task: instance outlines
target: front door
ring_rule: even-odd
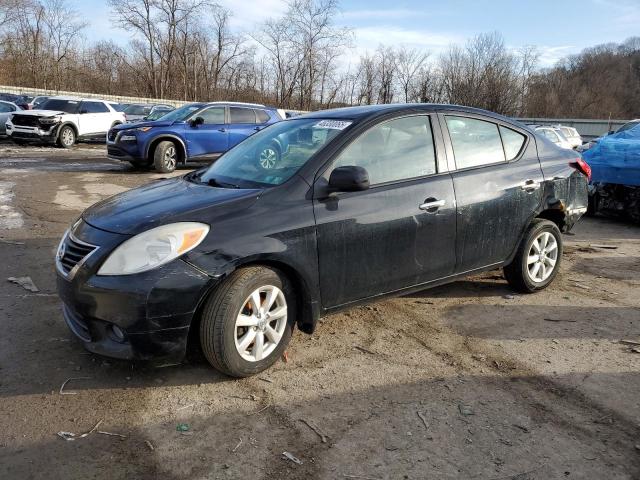
[[[228,148],[228,135],[227,126],[225,123],[225,106],[213,106],[199,112],[192,117],[192,119],[200,117],[203,119],[203,123],[195,125],[185,124],[185,134],[187,141],[188,156],[191,158],[195,157],[213,155],[224,153]]]
[[[430,116],[425,114],[400,117],[377,124],[359,136],[341,152],[328,170],[316,181],[314,207],[316,217],[322,306],[326,308],[334,307],[441,278],[451,274],[455,266],[455,202],[452,179],[447,172],[438,173]],[[368,171],[371,187],[365,191],[336,193],[326,196],[319,193],[334,167],[359,165]]]
[[[540,188],[543,177],[534,140],[528,133],[493,119],[477,115],[457,114],[441,115],[450,139],[448,146],[450,156],[455,159],[455,169],[452,173],[458,209],[457,228],[458,273],[464,272],[506,261],[516,247],[540,203],[542,193]]]
[[[111,126],[111,117],[109,109],[103,102],[89,101],[83,101],[80,106],[79,125],[79,135],[94,135],[106,133]]]

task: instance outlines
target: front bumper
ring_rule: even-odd
[[[82,342],[87,350],[101,355],[128,360],[151,360],[166,364],[180,362],[185,354],[189,329],[199,303],[215,283],[213,279],[184,261],[179,259],[156,269],[138,274],[122,276],[99,276],[95,273],[111,251],[128,237],[102,231],[81,222],[72,231],[74,238],[99,247],[70,275],[65,273],[63,268],[57,267],[57,290],[63,305],[64,318],[69,328]],[[114,325],[124,333],[124,338],[119,338],[114,333]]]
[[[13,139],[19,140],[40,142],[47,143],[55,143],[57,136],[57,126],[53,126],[48,129],[44,129],[37,127],[31,127],[11,125],[6,125],[6,135]]]

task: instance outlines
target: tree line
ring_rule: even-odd
[[[112,41],[86,42],[87,24],[66,0],[0,0],[0,83],[29,87],[193,101],[231,100],[264,103],[292,109],[309,110],[343,106],[399,102],[428,102],[464,104],[515,116],[576,117],[592,118],[640,116],[640,38],[631,38],[620,44],[599,45],[563,60],[551,69],[539,69],[539,53],[533,45],[516,50],[508,48],[499,32],[476,35],[463,45],[452,45],[440,54],[404,46],[381,44],[375,51],[353,58],[354,30],[336,25],[340,6],[337,0],[289,0],[285,14],[265,21],[244,34],[230,28],[231,11],[208,0],[108,0],[112,22],[130,40],[126,46]]]

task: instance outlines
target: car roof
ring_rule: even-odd
[[[266,108],[266,106],[262,104],[252,103],[239,102],[219,101],[216,101],[212,102],[206,102],[206,105],[219,105],[240,106],[258,108]]]
[[[102,102],[112,104],[117,104],[117,102],[104,100],[103,99],[95,98],[86,98],[71,96],[52,96],[48,99],[55,100],[61,100],[78,101],[80,102],[85,101],[89,101]]]
[[[458,105],[442,104],[416,103],[409,103],[405,104],[391,104],[360,106],[317,111],[305,114],[295,117],[296,119],[305,118],[332,119],[346,119],[360,121],[393,112],[414,112],[417,110],[432,111],[436,110],[443,111],[451,111],[482,115],[487,116],[513,124],[518,122],[499,114],[485,110],[477,108]]]

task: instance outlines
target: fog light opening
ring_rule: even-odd
[[[119,327],[116,325],[111,325],[110,330],[111,335],[114,340],[120,343],[124,343],[125,339],[125,334],[123,330]]]

